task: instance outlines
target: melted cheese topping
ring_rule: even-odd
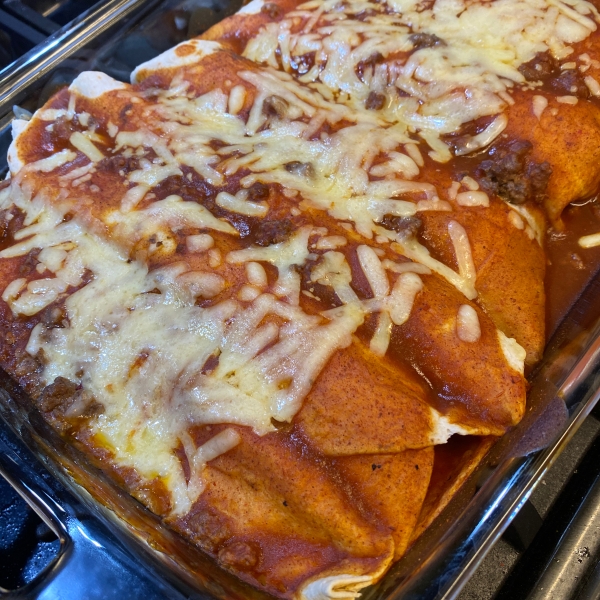
[[[146,479],[160,478],[171,492],[174,514],[184,514],[203,490],[202,470],[208,461],[235,446],[240,439],[230,427],[197,449],[186,432],[191,425],[217,423],[245,425],[262,435],[274,429],[273,421],[291,421],[331,354],[351,344],[351,337],[369,313],[377,313],[377,326],[370,348],[379,357],[386,354],[393,326],[405,324],[424,285],[420,275],[440,274],[469,299],[477,298],[475,267],[467,232],[456,220],[449,221],[448,234],[455,251],[456,269],[436,260],[414,236],[385,228],[386,217],[411,217],[422,211],[453,211],[431,183],[418,180],[425,162],[414,137],[418,133],[435,161],[448,161],[453,153],[440,137],[481,116],[497,115],[484,130],[460,143],[457,155],[479,150],[493,141],[506,127],[507,90],[522,79],[517,66],[547,46],[534,35],[543,26],[555,55],[595,27],[596,12],[587,2],[571,0],[578,10],[553,0],[554,12],[527,0],[522,28],[500,41],[488,23],[514,9],[512,0],[481,4],[438,0],[425,6],[409,0],[379,3],[326,1],[303,6],[281,22],[267,25],[246,48],[246,55],[272,66],[237,73],[242,82],[226,93],[221,88],[196,97],[182,76],[175,76],[168,90],[154,90],[152,103],[104,77],[80,77],[72,86],[68,110],[40,115],[48,121],[75,116],[76,96],[94,97],[114,89],[143,105],[145,126],[130,132],[108,126],[115,153],[136,157],[139,167],[124,175],[121,205],[101,217],[113,236],[110,242],[76,218],[63,222],[68,207],[50,209],[43,197],[27,198],[18,181],[11,188],[11,200],[26,212],[25,228],[16,234],[17,244],[0,252],[0,257],[20,256],[38,247],[40,280],[14,280],[1,295],[15,314],[33,315],[77,287],[64,301],[70,326],[59,329],[34,328],[27,350],[48,357],[42,378],[47,384],[60,376],[83,385],[106,409],[89,426],[120,464],[132,466]],[[218,210],[260,219],[272,209],[267,201],[251,202],[248,189],[257,182],[280,185],[287,199],[297,198],[296,216],[307,208],[327,213],[363,238],[385,244],[414,262],[399,263],[384,259],[385,252],[362,243],[356,257],[375,297],[361,301],[352,287],[352,273],[345,255],[335,250],[348,242],[343,236],[329,236],[323,228],[303,227],[283,242],[222,253],[209,233],[186,235],[186,247],[193,252],[207,252],[208,267],[243,270],[249,283],[229,298],[202,309],[196,300],[215,298],[228,287],[225,278],[209,270],[195,270],[182,260],[150,272],[143,262],[129,260],[129,252],[140,240],[151,240],[165,257],[176,251],[175,233],[185,229],[210,230],[237,237],[236,228],[201,205],[174,195],[154,202],[152,188],[189,170],[214,187],[241,173],[240,190],[214,194]],[[93,128],[72,133],[69,143],[92,162],[60,176],[61,193],[87,182],[104,156]],[[196,40],[183,44],[134,71],[135,81],[153,71],[191,65],[221,46]],[[310,280],[332,288],[343,305],[316,316],[300,310],[301,268],[315,260]],[[489,206],[489,197],[467,176],[447,192],[459,206]],[[481,334],[477,312],[465,303],[457,314],[457,335],[472,344]],[[15,171],[51,172],[77,158],[73,150],[64,150],[23,168],[14,157]],[[444,443],[452,433],[469,433],[432,410],[432,443]],[[524,355],[516,342],[497,332],[509,366],[522,372]],[[338,597],[363,581],[335,580],[313,592]],[[294,59],[315,51],[315,66],[301,78],[291,66]],[[182,444],[193,471],[188,482],[173,450]],[[413,33],[435,36],[444,42],[425,48],[417,48]],[[270,292],[263,262],[277,268],[277,278]],[[375,12],[363,20],[354,17],[367,7]],[[87,128],[93,119],[80,112],[79,123]],[[385,59],[381,63],[365,64],[377,52]],[[304,27],[299,33],[290,20],[299,18]],[[468,28],[481,35],[476,43]]]
[[[234,265],[250,261],[263,261],[277,266],[279,277],[274,289],[277,294],[287,299],[291,304],[298,305],[300,290],[300,274],[293,268],[298,265],[303,265],[311,255],[308,251],[308,241],[312,228],[306,227],[300,229],[286,241],[263,248],[256,247],[232,252],[227,256],[226,260]]]
[[[390,289],[388,279],[379,258],[373,249],[368,246],[362,245],[357,248],[357,253],[361,267],[368,281],[374,296],[379,297],[388,296]]]
[[[241,190],[235,195],[229,194],[225,192],[220,192],[215,199],[217,205],[229,211],[248,216],[257,217],[264,217],[267,213],[269,209],[267,203],[258,203],[247,201],[248,192],[245,190]]]
[[[583,248],[588,248],[595,247],[600,245],[600,233],[595,233],[597,234],[592,234],[580,237],[578,240],[578,244]]]
[[[90,139],[80,132],[74,132],[71,136],[69,141],[73,146],[89,158],[93,162],[99,162],[105,157],[100,150],[94,145]]]
[[[248,262],[246,265],[246,272],[248,280],[251,284],[259,288],[266,288],[268,283],[267,275],[265,270],[263,266],[259,263],[252,262]]]
[[[351,335],[364,319],[363,311],[351,305],[327,317],[309,316],[298,308],[261,292],[248,307],[228,299],[206,309],[194,305],[198,296],[211,297],[222,290],[225,282],[216,274],[191,271],[185,262],[177,262],[149,273],[145,264],[129,261],[127,252],[93,233],[74,219],[61,224],[63,214],[47,207],[36,211],[34,202],[29,201],[28,227],[19,233],[24,240],[1,252],[0,258],[24,255],[34,248],[41,248],[40,259],[56,277],[30,281],[19,279],[11,283],[1,295],[16,314],[33,315],[52,302],[71,285],[81,285],[84,270],[92,274],[92,280],[66,298],[65,305],[70,326],[54,330],[38,325],[29,345],[30,351],[43,351],[48,360],[42,376],[47,385],[60,376],[83,385],[106,409],[91,421],[89,425],[119,464],[133,466],[145,479],[161,478],[171,493],[175,513],[186,513],[202,489],[201,472],[195,472],[188,485],[174,450],[180,441],[186,448],[185,433],[191,424],[230,423],[250,426],[260,435],[274,429],[271,420],[288,421],[295,415],[318,374],[335,351],[351,343]],[[309,231],[301,231],[289,246],[289,252],[278,250],[272,260],[280,269],[280,287],[283,291],[294,275],[289,266],[300,263],[292,248],[306,246]],[[199,470],[215,453],[204,448],[187,457]],[[228,434],[227,440],[213,442],[223,452],[234,443],[235,434]],[[208,374],[202,370],[210,357],[218,357],[218,366]],[[119,224],[128,223],[127,236],[134,230],[128,221],[135,212],[123,215]],[[265,281],[254,262],[252,279]],[[174,213],[163,209],[161,222],[168,221]],[[151,217],[135,221],[145,228],[153,221]],[[186,204],[173,197],[164,206]],[[149,210],[159,211],[158,201]],[[263,322],[270,314],[276,321]]]
[[[467,192],[463,192],[457,193],[455,199],[458,204],[462,206],[480,206],[489,207],[489,199],[488,195],[484,192],[480,191],[469,191]]]
[[[342,236],[326,236],[324,237],[320,237],[315,246],[316,250],[324,250],[333,249],[347,245],[347,239]]]
[[[597,80],[590,76],[585,76],[584,80],[591,94],[596,97],[600,97],[600,84]]]
[[[367,246],[358,246],[357,253],[359,263],[375,297],[361,302],[350,285],[352,279],[350,267],[342,253],[336,252],[328,252],[323,255],[323,260],[311,271],[311,280],[332,287],[338,297],[343,304],[359,307],[365,313],[379,312],[378,325],[370,344],[371,351],[378,356],[385,356],[390,342],[392,325],[401,325],[408,320],[416,297],[423,287],[422,281],[415,271],[404,269],[397,269],[400,274],[391,290],[389,280],[384,268],[397,266],[390,261],[381,262],[375,251]]]
[[[449,159],[449,151],[439,136],[457,130],[462,124],[481,117],[500,113],[512,100],[508,93],[514,85],[526,81],[517,68],[540,52],[550,51],[559,59],[570,53],[569,44],[581,41],[597,28],[598,13],[592,4],[583,0],[545,2],[541,0],[497,0],[493,2],[396,0],[384,2],[366,2],[362,0],[327,0],[303,4],[279,22],[266,24],[247,44],[244,55],[252,60],[282,69],[318,89],[324,85],[339,102],[363,111],[373,91],[381,95],[376,109],[381,117],[391,122],[402,122],[418,131],[431,148],[430,157],[443,162]],[[491,142],[506,126],[506,117],[502,114],[488,128],[456,152],[462,154],[480,149]],[[302,67],[304,56],[315,53],[311,68]]]
[[[214,246],[214,239],[208,234],[198,234],[196,235],[191,235],[186,237],[186,245],[187,249],[191,252],[202,252],[208,250]]]
[[[360,302],[358,297],[350,285],[352,278],[350,267],[346,260],[345,256],[339,252],[330,251],[325,253],[319,263],[311,272],[311,280],[320,284],[332,287],[341,302],[345,304]]]
[[[126,240],[131,244],[138,240],[148,238],[154,234],[166,231],[176,231],[185,227],[208,228],[213,230],[236,235],[237,231],[227,222],[217,219],[203,206],[193,201],[185,202],[180,196],[172,195],[163,200],[155,202],[145,209],[141,210],[133,210],[129,212],[113,211],[107,216],[106,220],[109,225],[114,226],[113,234],[120,239]]]
[[[474,298],[473,275],[468,269],[468,250],[462,242],[460,255],[463,271],[457,274],[398,233],[383,228],[379,223],[386,215],[411,216],[422,210],[452,210],[448,203],[439,200],[435,187],[428,183],[408,180],[397,176],[386,180],[372,181],[369,176],[370,164],[378,153],[394,151],[414,173],[418,166],[414,159],[397,151],[404,146],[412,146],[403,125],[386,126],[385,122],[330,101],[320,94],[301,85],[282,73],[266,69],[258,72],[239,72],[240,76],[256,86],[256,97],[246,122],[228,112],[231,103],[221,90],[215,90],[197,98],[181,96],[182,83],[178,81],[160,97],[160,101],[150,109],[158,118],[156,126],[167,140],[159,142],[167,147],[168,155],[154,160],[154,169],[173,158],[193,168],[211,183],[220,183],[244,168],[251,172],[240,180],[243,186],[249,187],[258,181],[269,184],[278,183],[288,190],[300,192],[303,201],[339,220],[353,222],[357,232],[370,240],[377,234],[401,244],[403,254],[441,274],[470,298]],[[259,214],[266,209],[263,203],[249,203],[243,198],[243,189],[239,199],[233,200],[230,194],[221,196],[220,204],[231,211]],[[287,102],[288,119],[267,119],[263,109],[264,101],[274,95]],[[329,135],[312,138],[314,118],[321,124],[327,121],[334,124],[344,117],[353,123]],[[144,133],[142,137],[128,133],[131,145],[155,146],[157,136]],[[210,143],[215,139],[224,145],[215,151]],[[486,205],[482,195],[471,201]],[[293,297],[299,293],[298,283],[294,283]],[[397,198],[398,194],[415,200]],[[289,164],[289,156],[296,158]]]
[[[471,290],[471,298],[476,295],[475,287],[476,271],[473,260],[470,243],[464,227],[455,221],[450,221],[448,225],[448,232],[451,240],[454,246],[456,258],[458,265],[459,272],[464,281],[466,286]]]
[[[535,95],[532,100],[533,104],[533,111],[538,120],[540,120],[543,113],[548,105],[548,99],[544,96],[539,95]]]
[[[456,327],[458,337],[463,341],[469,343],[474,343],[480,340],[481,334],[481,330],[479,320],[477,313],[473,307],[469,305],[461,305],[458,310]]]

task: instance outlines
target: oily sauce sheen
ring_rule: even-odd
[[[550,230],[547,239],[547,251],[548,261],[546,280],[547,304],[546,325],[549,338],[588,283],[596,276],[600,267],[600,246],[589,248],[582,248],[577,241],[582,236],[600,232],[600,205],[595,197],[581,205],[568,207],[563,214],[565,225],[564,231]]]

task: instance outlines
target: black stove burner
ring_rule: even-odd
[[[5,67],[43,41],[50,35],[95,4],[95,0],[0,0],[0,69]]]
[[[184,600],[184,596],[136,559],[106,527],[69,493],[63,486],[44,469],[11,430],[0,419],[0,597],[27,600],[42,598],[46,600],[123,600]],[[2,476],[3,475],[31,499],[35,497],[45,508],[46,519],[53,515],[47,526]],[[59,527],[55,533],[49,525],[55,528],[59,521]]]
[[[29,506],[4,479],[0,477],[0,566],[0,587],[10,590],[16,590],[31,582],[52,560],[58,553],[60,545],[58,538]]]

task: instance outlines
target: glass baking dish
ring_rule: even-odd
[[[378,584],[362,592],[365,600],[454,598],[594,406],[600,394],[600,305],[595,301],[600,291],[600,277],[595,275],[548,343],[544,359],[531,376],[527,415],[519,425],[497,442],[438,518]],[[103,71],[118,79],[126,81],[132,68],[185,39],[198,34],[240,7],[240,0],[175,0],[159,3],[155,0],[114,0],[87,15],[82,26],[57,44],[53,35],[18,72],[0,79],[0,150],[9,146],[14,104],[18,102],[17,113],[36,110],[55,91],[85,70]],[[154,572],[157,586],[174,586],[170,597],[176,598],[175,588],[187,597],[252,598],[265,596],[220,569],[214,562],[168,529],[153,515],[96,469],[78,451],[64,442],[43,420],[31,402],[4,372],[0,372],[0,415],[5,423],[74,497],[110,528],[125,547]],[[36,490],[36,476],[7,462],[6,455],[0,459],[0,471],[54,529],[62,543],[61,560],[69,562],[68,548],[85,542],[73,535],[71,510],[55,506]],[[0,152],[0,173],[6,172],[5,151]]]

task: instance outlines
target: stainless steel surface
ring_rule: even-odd
[[[577,596],[577,600],[596,600],[600,599],[600,562],[596,562],[595,566],[592,572],[589,576],[588,579]]]
[[[16,61],[0,72],[0,117],[7,114],[7,108],[12,108],[13,104],[20,102],[33,82],[45,75],[61,61],[70,56],[86,44],[89,39],[98,35],[124,19],[134,11],[143,6],[149,7],[157,4],[159,0],[110,0],[108,3],[100,2],[86,14],[53,34],[41,47],[37,47]]]
[[[600,558],[600,475],[583,501],[553,555],[543,574],[536,584],[532,593],[528,596],[528,600],[567,600],[574,598]]]
[[[565,450],[558,458],[530,496],[529,501],[542,520],[541,528],[527,546],[523,545],[524,540],[514,532],[509,541],[506,535],[495,544],[461,592],[458,600],[523,600],[528,594],[539,571],[538,566],[543,559],[537,549],[541,547],[549,549],[546,554],[550,554],[555,543],[548,542],[548,530],[552,529],[552,536],[557,538],[568,520],[570,498],[578,498],[577,506],[585,494],[578,493],[579,481],[584,488],[584,482],[593,481],[587,465],[587,456],[596,457],[596,441],[600,433],[599,411],[597,409],[584,422],[575,434]],[[532,558],[538,559],[532,565]],[[557,519],[557,514],[561,515],[561,520]],[[517,519],[524,517],[520,514]]]
[[[51,15],[61,8],[69,0],[47,0],[49,1],[36,2],[38,7],[41,11],[42,16],[47,17]]]

